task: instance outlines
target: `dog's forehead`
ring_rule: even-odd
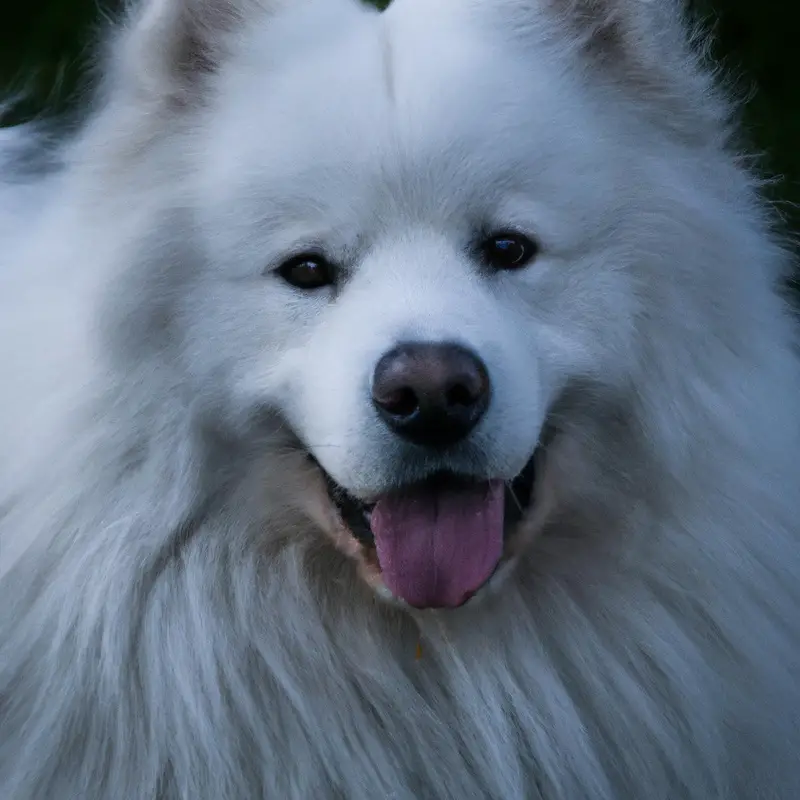
[[[536,150],[546,159],[549,151],[561,150],[577,128],[574,114],[564,102],[558,71],[533,57],[524,60],[505,51],[503,36],[485,34],[460,19],[449,26],[435,17],[427,25],[413,16],[373,16],[324,40],[298,45],[298,52],[283,50],[280,60],[251,58],[231,69],[231,78],[219,95],[229,112],[214,118],[229,129],[214,134],[228,149],[228,158],[248,171],[255,170],[280,178],[288,172],[323,185],[337,173],[336,180],[361,179],[361,170],[386,170],[385,180],[404,168],[419,180],[427,174],[432,181],[445,174],[451,194],[459,183],[452,173],[474,174],[481,180],[493,172],[513,171],[515,160],[526,160]],[[268,52],[269,41],[264,41],[261,51]]]
[[[242,64],[235,64],[217,97],[226,108],[210,115],[198,162],[196,195],[218,220],[220,209],[228,221],[225,238],[257,239],[286,250],[306,241],[354,247],[355,240],[374,241],[385,234],[432,226],[456,241],[489,227],[549,227],[552,241],[571,239],[575,220],[590,220],[605,197],[618,195],[617,186],[625,181],[631,153],[619,144],[625,139],[608,133],[568,76],[532,51],[523,58],[507,49],[504,37],[463,22],[463,32],[438,22],[429,26],[374,16],[304,48],[284,50],[277,61],[258,54],[270,52],[266,42]],[[571,172],[566,180],[563,165],[569,163]]]

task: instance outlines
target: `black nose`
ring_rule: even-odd
[[[381,417],[393,431],[403,438],[416,444],[431,447],[442,447],[453,444],[467,436],[484,414],[489,404],[491,385],[486,367],[478,356],[464,347],[451,343],[407,343],[394,348],[381,358],[375,369],[372,390],[372,400]]]

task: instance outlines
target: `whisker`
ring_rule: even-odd
[[[525,509],[517,497],[513,489],[513,485],[511,481],[505,481],[506,488],[510,496],[520,512],[524,513]]]

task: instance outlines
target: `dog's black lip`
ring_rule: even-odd
[[[376,503],[366,503],[356,498],[330,476],[313,456],[309,454],[310,459],[318,466],[324,478],[330,498],[338,510],[343,521],[353,536],[364,546],[374,546],[374,536],[369,523],[369,514]],[[535,464],[538,454],[538,447],[520,473],[510,482],[506,483],[504,503],[504,536],[508,537],[510,533],[523,517],[533,501],[536,468]],[[444,471],[431,476],[423,483],[476,482],[477,478]]]

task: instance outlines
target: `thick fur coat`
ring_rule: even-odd
[[[746,159],[737,148],[727,104],[670,0],[397,0],[383,15],[345,0],[145,0],[106,39],[101,87],[90,113],[41,171],[16,168],[15,147],[38,146],[36,131],[8,132],[0,206],[0,793],[7,800],[240,800],[253,798],[631,800],[796,800],[800,795],[800,481],[800,379],[794,323],[780,289],[789,265]],[[473,342],[495,375],[495,400],[475,448],[510,480],[547,430],[533,502],[503,574],[482,596],[455,610],[414,611],[383,599],[334,535],[320,468],[351,490],[367,493],[429,468],[408,462],[359,402],[362,372],[404,327]],[[523,272],[486,278],[470,267],[464,230],[489,218],[532,231],[541,243],[539,258]],[[268,272],[301,239],[335,252],[348,278],[334,293],[301,296]]]

